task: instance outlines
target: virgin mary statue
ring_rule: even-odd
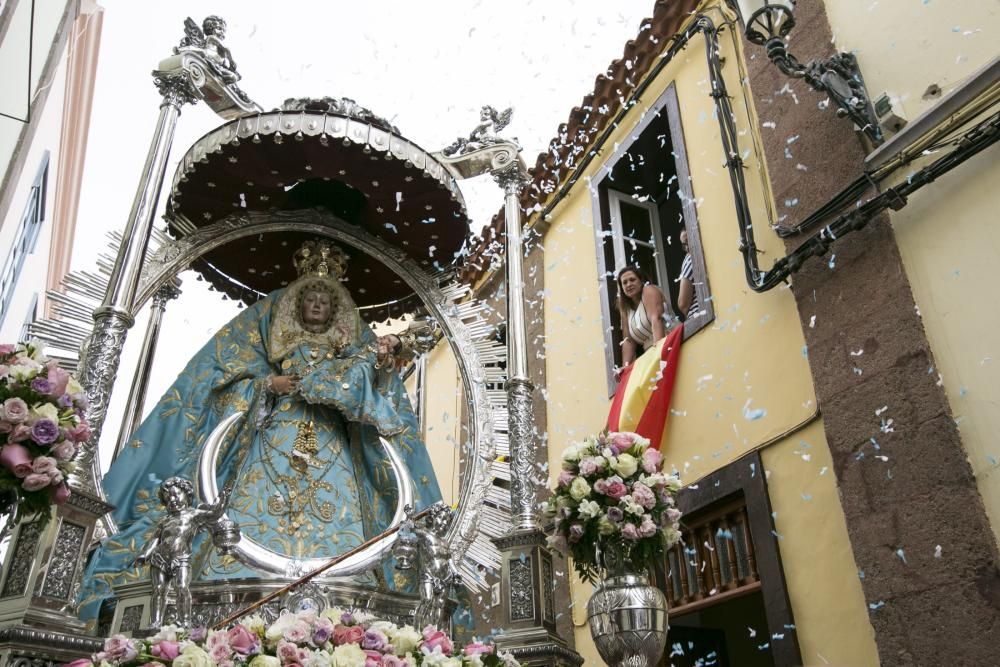
[[[340,281],[347,259],[339,249],[320,242],[307,242],[295,255],[299,278],[286,288],[275,291],[232,319],[192,358],[111,467],[103,482],[121,532],[104,540],[91,561],[82,597],[84,618],[95,616],[99,602],[111,595],[113,587],[147,578],[145,571],[133,566],[135,555],[149,539],[162,512],[155,493],[160,482],[174,476],[196,479],[200,451],[214,428],[238,410],[247,413],[221,449],[216,466],[219,485],[233,484],[228,514],[246,536],[273,552],[294,560],[334,557],[381,533],[390,523],[398,499],[395,481],[379,437],[387,438],[400,452],[414,480],[416,504],[421,507],[440,500],[440,492],[402,382],[378,348],[374,334],[362,321],[350,296]],[[193,582],[262,576],[233,557],[218,555],[209,536],[202,535],[191,549],[190,564]],[[379,569],[365,579],[369,584],[395,588],[404,582],[386,580],[388,569]]]

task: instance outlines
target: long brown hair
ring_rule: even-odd
[[[637,307],[641,299],[641,291],[639,298],[636,303],[631,303],[624,293],[621,286],[621,279],[624,274],[628,272],[632,272],[637,276],[644,287],[648,284],[652,284],[648,276],[636,265],[627,265],[619,270],[616,279],[618,289],[617,292],[617,302],[619,309],[623,316],[628,313],[628,309]]]

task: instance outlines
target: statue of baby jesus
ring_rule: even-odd
[[[152,597],[150,613],[150,627],[159,628],[163,625],[168,591],[171,585],[176,589],[176,624],[182,627],[189,627],[191,620],[191,595],[190,591],[192,546],[197,533],[222,518],[232,490],[232,483],[227,484],[221,491],[218,500],[213,504],[202,503],[194,508],[191,503],[195,490],[189,480],[178,477],[171,477],[161,483],[158,492],[159,499],[167,509],[166,514],[158,521],[153,536],[135,560],[136,565],[149,564],[152,583]]]

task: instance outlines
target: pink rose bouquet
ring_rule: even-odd
[[[73,660],[70,667],[93,667],[97,665],[117,667],[168,667],[174,664],[228,667],[246,667],[250,665],[278,665],[288,667],[306,665],[355,665],[369,667],[409,667],[413,665],[451,665],[467,667],[520,667],[510,655],[498,654],[493,645],[476,641],[457,649],[448,634],[432,625],[420,630],[407,625],[401,626],[385,621],[365,620],[359,615],[339,609],[327,609],[317,613],[314,609],[297,613],[284,613],[269,625],[259,616],[245,618],[226,630],[184,629],[169,625],[155,635],[144,639],[131,639],[118,634],[105,641],[104,649],[87,659]]]
[[[601,555],[613,553],[641,572],[680,539],[679,524],[681,513],[676,507],[675,497],[681,485],[677,475],[667,472],[661,452],[650,447],[650,441],[634,433],[620,432],[602,434],[571,445],[564,451],[557,481],[545,506],[546,513],[553,521],[549,544],[551,548],[572,556],[575,568],[584,580],[593,581],[601,578],[606,565]]]
[[[47,521],[53,504],[65,503],[71,494],[65,480],[73,469],[72,461],[80,444],[90,438],[90,430],[84,415],[87,405],[84,390],[74,378],[55,361],[45,357],[36,343],[22,345],[0,345],[0,486],[6,497],[18,502],[22,513],[39,515],[43,521]]]

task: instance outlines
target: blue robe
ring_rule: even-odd
[[[377,436],[384,436],[399,448],[414,481],[418,509],[441,499],[438,485],[402,382],[396,373],[377,368],[373,332],[357,317],[353,344],[338,350],[314,341],[302,342],[274,363],[267,358],[271,316],[282,291],[276,291],[232,319],[195,355],[137,431],[103,480],[120,532],[102,542],[88,566],[81,598],[83,619],[96,617],[100,602],[112,594],[112,587],[148,578],[147,569],[131,567],[131,562],[150,537],[163,509],[156,496],[161,481],[175,475],[196,481],[198,456],[210,432],[235,410],[247,412],[220,453],[217,468],[219,487],[232,479],[235,483],[228,514],[248,536],[272,550],[297,559],[333,557],[378,534],[388,526],[396,505],[395,480]],[[217,553],[204,533],[196,541],[191,565],[194,581],[266,576]],[[295,395],[272,397],[264,388],[269,375],[302,375]],[[395,587],[405,586],[404,578],[387,568],[360,580]]]

